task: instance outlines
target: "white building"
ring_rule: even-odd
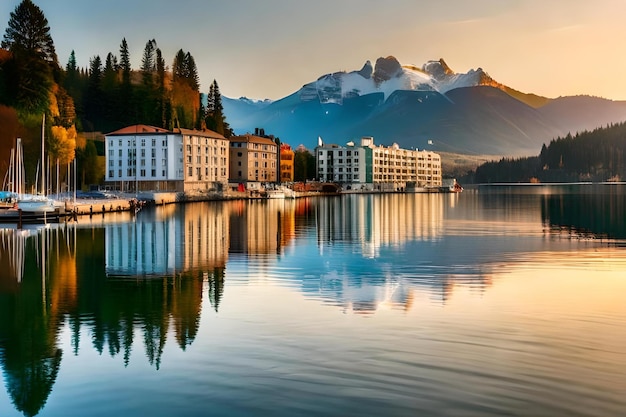
[[[105,135],[106,174],[105,179],[111,185],[123,191],[145,190],[166,191],[222,190],[228,181],[228,156],[229,140],[217,133],[209,130],[202,131],[183,129],[177,129],[173,131],[146,125],[133,125]]]
[[[389,191],[405,190],[407,185],[415,187],[440,187],[442,182],[441,159],[439,155],[431,151],[421,150],[402,149],[396,143],[389,147],[375,145],[373,137],[363,137],[358,146],[351,142],[344,146],[320,144],[316,149],[317,174],[320,181],[341,183],[345,189],[355,189]]]

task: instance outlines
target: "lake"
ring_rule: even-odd
[[[137,214],[117,213],[79,218],[78,222],[22,230],[0,229],[0,415],[5,416],[320,416],[626,416],[626,186],[618,184],[551,186],[491,186],[465,190],[462,194],[349,195],[291,200],[210,202],[150,207]]]

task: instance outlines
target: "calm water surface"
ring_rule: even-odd
[[[145,209],[134,219],[124,212],[80,219],[78,223],[41,229],[0,231],[0,416],[239,416],[262,415],[293,416],[626,416],[626,189],[622,185],[548,187],[485,187],[455,195],[358,195],[290,201],[198,203]]]

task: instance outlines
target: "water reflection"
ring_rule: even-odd
[[[443,212],[444,204],[448,201],[440,195],[418,195],[392,194],[387,196],[373,195],[349,195],[342,198],[333,198],[321,200],[317,208],[317,233],[321,248],[328,244],[341,241],[354,242],[359,242],[363,255],[373,257],[377,256],[381,247],[386,246],[400,245],[412,240],[435,240],[440,237],[443,226]]]
[[[76,277],[73,262],[66,262],[69,258],[66,253],[50,263],[46,263],[46,255],[54,251],[64,252],[66,241],[53,231],[46,229],[32,232],[13,230],[3,230],[0,258],[6,260],[12,256],[16,256],[9,263],[11,267],[7,270],[3,270],[0,289],[0,359],[8,392],[15,407],[26,415],[36,415],[46,402],[59,371],[63,351],[57,347],[57,337],[62,321],[63,305],[68,305],[75,294],[73,283]],[[48,276],[56,278],[48,281]]]
[[[545,223],[623,239],[625,197],[609,194],[598,197],[562,194],[517,195],[469,192],[463,195],[371,195],[289,201],[245,202],[241,201],[164,206],[142,211],[137,217],[98,216],[73,224],[28,231],[0,230],[0,363],[8,393],[16,409],[27,415],[35,415],[43,409],[58,377],[63,355],[79,355],[86,344],[129,367],[134,344],[144,345],[141,357],[154,369],[160,370],[169,338],[179,352],[187,350],[199,337],[201,316],[221,310],[227,285],[243,283],[257,290],[279,286],[339,311],[370,317],[383,309],[408,313],[423,309],[425,305],[447,306],[456,290],[463,289],[480,298],[494,285],[495,278],[550,259],[554,253],[566,252],[572,248],[546,239],[543,233]],[[60,332],[69,328],[72,352],[61,351]],[[255,314],[242,303],[243,314]]]
[[[144,211],[131,222],[109,224],[104,227],[105,235],[106,273],[112,276],[173,276],[181,272],[209,270],[215,268],[223,269],[227,261],[229,230],[227,221],[231,206],[227,204],[211,203],[213,204],[190,204],[182,206],[178,210],[172,205]]]
[[[541,212],[543,221],[551,228],[551,232],[555,234],[565,233],[578,238],[606,238],[626,241],[626,219],[624,215],[626,211],[626,193],[623,193],[622,187],[607,185],[593,193],[550,194],[542,196]]]
[[[0,257],[0,271],[4,271],[0,278],[0,291],[6,291],[10,289],[16,289],[16,284],[21,282],[24,272],[24,257],[26,237],[30,234],[30,230],[0,229],[0,251],[4,256]]]

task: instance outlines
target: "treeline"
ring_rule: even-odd
[[[139,70],[132,69],[128,45],[125,38],[121,41],[118,54],[108,53],[104,59],[97,55],[90,59],[88,68],[79,68],[73,50],[64,68],[60,66],[48,22],[40,8],[30,0],[23,0],[11,14],[0,47],[0,156],[0,174],[4,175],[8,166],[9,155],[17,137],[21,137],[25,153],[25,170],[28,182],[33,183],[39,157],[43,115],[45,120],[46,149],[51,160],[65,167],[76,158],[79,169],[79,182],[86,184],[101,182],[103,157],[94,140],[96,136],[84,134],[80,132],[109,132],[133,124],[147,124],[168,129],[181,128],[208,128],[229,137],[232,133],[224,115],[218,84],[214,80],[207,95],[207,105],[203,105],[197,69],[193,55],[181,49],[171,60],[166,60],[154,39],[146,42]],[[62,178],[67,171],[61,167],[59,171]],[[166,69],[171,62],[171,70]]]
[[[624,157],[626,150],[626,123],[622,122],[593,130],[557,138],[551,141],[547,146],[544,144],[539,155],[534,157],[518,158],[504,158],[499,161],[488,162],[478,167],[474,173],[474,183],[515,182],[561,182],[584,181],[616,181],[626,179],[626,161]]]
[[[104,61],[97,55],[91,58],[88,69],[77,68],[75,53],[71,53],[63,75],[63,86],[74,100],[79,130],[109,132],[133,124],[147,124],[167,129],[180,128],[199,129],[208,127],[228,137],[233,133],[224,117],[219,88],[216,80],[211,84],[206,108],[202,103],[198,73],[194,58],[190,53],[180,49],[173,58],[170,70],[155,39],[147,41],[143,51],[140,70],[131,69],[128,44],[125,38],[121,42],[118,55],[109,52]]]

